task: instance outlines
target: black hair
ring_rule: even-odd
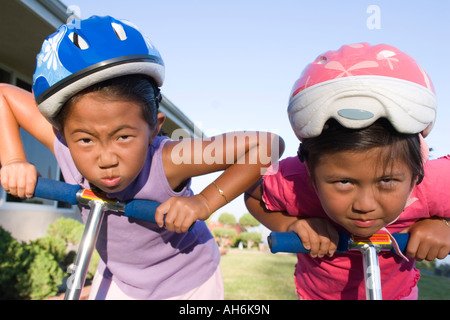
[[[65,121],[71,106],[75,103],[84,95],[88,93],[97,92],[101,93],[109,99],[131,100],[137,102],[141,107],[143,117],[152,129],[156,124],[159,105],[161,98],[160,90],[156,85],[153,79],[144,75],[134,74],[132,75],[126,75],[106,80],[93,85],[79,92],[73,96],[64,104],[59,113],[55,116],[54,121],[59,131],[62,133],[63,131]]]

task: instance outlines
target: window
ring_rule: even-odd
[[[32,91],[32,87],[31,84],[28,83],[18,78],[16,78],[16,86],[20,87],[21,88],[31,92]]]
[[[11,81],[11,74],[8,72],[0,68],[0,82],[3,83],[10,83]]]

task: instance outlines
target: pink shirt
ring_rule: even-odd
[[[295,272],[295,281],[298,295],[305,299],[365,299],[364,275],[361,254],[357,252],[351,251],[344,254],[336,253],[333,257],[313,258],[306,254],[297,254],[298,260]],[[328,218],[312,186],[304,164],[296,156],[280,161],[277,174],[264,176],[264,187],[263,200],[270,211],[284,211],[291,216],[314,217]],[[450,181],[450,155],[434,160],[427,161],[424,166],[425,176],[421,184],[415,187],[410,198],[413,202],[404,210],[396,221],[386,228],[392,233],[398,232],[411,225],[417,220],[433,216],[450,217],[450,200],[448,202]],[[400,299],[408,296],[416,285],[420,275],[414,264],[414,259],[409,259],[409,262],[390,252],[381,252],[379,259],[383,299]]]

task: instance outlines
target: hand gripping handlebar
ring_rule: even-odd
[[[124,203],[108,198],[104,195],[96,193],[90,190],[83,189],[78,185],[72,185],[64,182],[46,179],[44,178],[38,178],[35,190],[34,196],[51,200],[66,202],[75,205],[79,203],[84,204],[89,204],[90,201],[102,201],[107,210],[123,212],[126,217],[136,218],[142,220],[155,223],[155,210],[160,204],[159,202],[148,200],[135,199]]]
[[[390,250],[395,253],[391,240],[388,234],[376,234],[367,238],[355,237],[353,236],[349,238],[344,232],[339,232],[339,240],[336,252],[344,253],[350,250],[359,250],[362,254],[365,281],[366,295],[367,300],[382,300],[380,269],[378,258],[378,253],[382,250]],[[297,234],[293,232],[272,232],[267,239],[272,253],[280,252],[303,253],[310,253],[303,245],[301,240]],[[395,239],[399,247],[400,251],[404,252],[406,248],[409,238],[409,233],[396,233],[392,235]]]
[[[268,238],[268,242],[272,253],[282,252],[299,253],[309,253],[309,250],[305,249],[301,240],[295,232],[271,232]],[[388,236],[386,235],[375,235],[372,237],[367,238],[349,237],[345,232],[339,232],[339,240],[336,252],[344,253],[350,250],[359,250],[359,247],[370,242],[374,245],[378,246],[379,250],[384,250],[388,249],[395,253]],[[401,252],[405,253],[406,247],[409,240],[409,233],[394,233],[392,235],[397,242]]]

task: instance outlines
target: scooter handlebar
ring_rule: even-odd
[[[34,196],[46,199],[66,202],[74,205],[78,204],[77,197],[77,193],[82,188],[78,185],[67,184],[67,183],[44,178],[38,178],[35,189]],[[131,217],[150,222],[155,223],[155,210],[160,204],[159,202],[148,200],[140,200],[136,199],[128,202],[125,205],[124,216]]]
[[[35,189],[34,196],[46,199],[66,202],[75,205],[77,203],[76,193],[82,188],[78,185],[74,185],[68,184],[64,182],[52,180],[44,178],[38,178],[37,183]]]
[[[309,253],[309,251],[304,247],[302,242],[298,235],[294,232],[272,232],[268,237],[268,242],[272,253],[282,252],[297,253]],[[347,234],[343,232],[339,232],[339,241],[336,252],[345,253],[349,248],[349,239]],[[399,246],[399,248],[404,254],[409,238],[409,233],[394,233],[393,236],[396,240]],[[394,249],[390,250],[395,253]]]
[[[155,223],[155,212],[158,207],[160,203],[155,201],[135,199],[130,201],[126,203],[124,213],[125,216],[134,218],[150,222]]]

